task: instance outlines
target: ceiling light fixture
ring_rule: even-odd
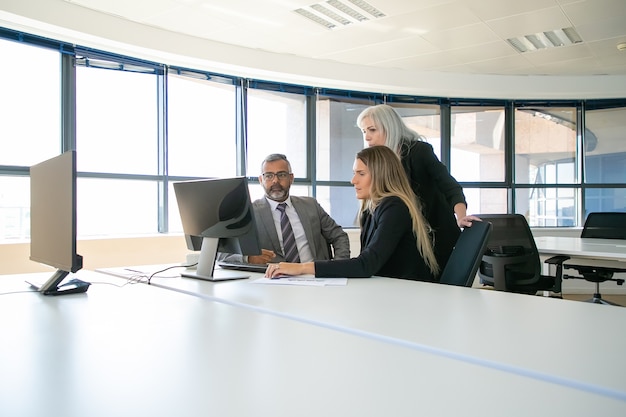
[[[315,5],[311,5],[311,8],[316,11],[323,14],[331,19],[332,19],[343,25],[347,25],[353,22],[339,15],[331,10],[330,10],[322,5],[318,4],[313,4]]]
[[[584,41],[572,26],[567,28],[559,29],[531,34],[514,38],[506,39],[517,51],[521,53],[556,47],[574,45]]]
[[[295,12],[308,19],[323,26],[328,29],[334,29],[347,26],[352,24],[363,23],[378,18],[385,17],[385,14],[363,0],[329,0],[297,9],[293,12]]]
[[[380,18],[385,16],[385,14],[384,14],[368,3],[362,0],[347,0],[351,3],[365,11],[370,14],[376,18]]]
[[[626,42],[622,42],[618,44],[617,45],[617,49],[620,51],[626,51]]]
[[[369,20],[368,18],[357,11],[351,8],[345,4],[337,0],[330,0],[326,2],[338,10],[355,19],[360,22],[364,21]]]
[[[322,18],[315,14],[307,10],[301,8],[299,9],[294,10],[294,12],[299,14],[304,17],[309,19],[316,23],[320,24],[328,29],[332,29],[336,27],[337,26],[333,23],[327,20]]]

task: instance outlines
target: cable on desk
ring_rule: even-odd
[[[23,290],[4,292],[0,292],[0,296],[7,295],[23,293],[31,293],[31,292],[35,293],[39,293],[39,291],[35,289],[31,289],[33,290]]]
[[[185,265],[179,265],[171,266],[155,272],[150,275],[147,279],[147,284],[150,285],[151,283],[151,279],[156,275],[171,269],[178,268],[190,268],[195,266],[199,263],[193,263],[195,264]]]

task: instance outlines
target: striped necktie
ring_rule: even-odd
[[[300,260],[294,234],[288,217],[285,211],[287,206],[286,203],[279,203],[277,208],[281,213],[280,221],[283,238],[284,257],[287,262],[292,262],[299,263]]]

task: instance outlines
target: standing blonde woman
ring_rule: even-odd
[[[435,251],[440,269],[444,268],[458,238],[462,227],[471,227],[471,221],[481,221],[476,216],[467,216],[467,203],[461,186],[450,174],[446,167],[436,156],[431,145],[423,140],[419,134],[407,126],[394,108],[388,105],[383,104],[369,107],[362,111],[357,119],[357,125],[361,129],[366,146],[384,145],[393,150],[400,158],[405,171],[409,179],[411,188],[421,201],[424,216],[432,228],[434,233]]]
[[[423,216],[417,199],[411,188],[398,156],[386,146],[373,146],[362,150],[357,154],[353,168],[354,174],[351,182],[355,189],[357,198],[361,200],[360,222],[361,228],[361,252],[357,258],[301,263],[282,263],[269,265],[266,273],[266,277],[275,277],[283,275],[294,275],[313,274],[317,277],[369,277],[374,275],[424,281],[436,281],[439,271],[430,234],[430,227]]]

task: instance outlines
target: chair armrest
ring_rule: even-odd
[[[555,280],[554,291],[558,293],[562,292],[563,268],[563,262],[570,259],[570,257],[565,255],[558,255],[547,259],[543,262],[553,265],[556,265],[557,269],[556,270]]]
[[[563,262],[569,259],[570,259],[570,257],[565,255],[558,255],[547,259],[543,262],[551,264],[562,265]]]

